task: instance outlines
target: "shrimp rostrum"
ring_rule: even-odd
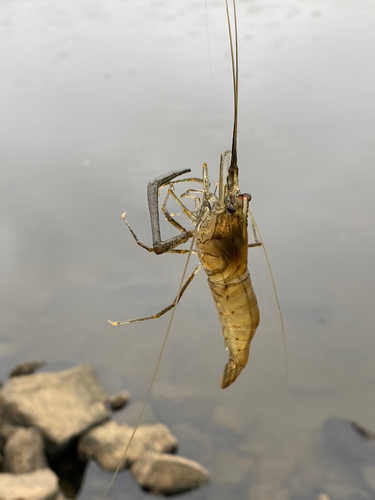
[[[250,344],[258,326],[260,318],[256,297],[252,285],[248,269],[248,246],[258,246],[262,243],[257,238],[256,230],[253,224],[254,243],[248,245],[248,211],[250,194],[241,194],[238,185],[238,168],[231,152],[227,150],[221,156],[218,196],[210,192],[207,164],[203,165],[202,179],[187,178],[179,181],[191,180],[202,182],[203,186],[201,202],[195,211],[190,211],[177,196],[174,191],[175,178],[190,171],[185,169],[168,173],[150,182],[148,186],[148,198],[153,240],[153,247],[148,247],[140,242],[124,216],[123,217],[137,243],[149,251],[159,254],[167,252],[188,252],[190,251],[176,248],[193,237],[196,251],[200,262],[183,286],[179,295],[172,304],[155,315],[150,317],[111,323],[115,325],[159,317],[174,307],[199,269],[203,268],[207,276],[209,286],[218,312],[226,347],[229,352],[229,360],[224,370],[221,383],[223,389],[234,382],[248,362]],[[158,200],[158,193],[161,187],[170,184],[166,200],[163,204],[162,210],[167,220],[180,229],[180,234],[165,241],[161,240]],[[187,230],[176,221],[166,208],[166,202],[170,195],[174,197],[195,227],[195,230]],[[198,194],[198,190],[189,190],[184,194],[188,196],[193,192]]]

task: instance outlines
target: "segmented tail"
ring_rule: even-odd
[[[244,366],[237,365],[233,360],[230,360],[226,365],[223,372],[221,383],[221,388],[225,388],[232,384],[238,377],[242,371],[244,367]]]

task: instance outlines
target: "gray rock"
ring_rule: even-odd
[[[172,453],[176,451],[178,447],[178,440],[170,431],[166,426],[160,423],[154,423],[156,424],[144,425],[140,425],[137,430],[135,437],[138,440],[143,443],[146,450],[154,451],[162,453]]]
[[[125,451],[134,429],[124,424],[119,424],[114,421],[110,421],[103,424],[92,429],[87,432],[80,438],[78,446],[78,452],[81,458],[87,460],[91,458],[95,459],[104,470],[115,470],[119,467],[122,468],[127,467],[140,458],[146,450],[162,452],[173,452],[177,447],[177,439],[172,435],[167,427],[161,424],[144,425],[140,425],[137,430],[125,457]]]
[[[366,428],[362,425],[354,421],[351,421],[350,424],[353,428],[363,439],[370,440],[375,440],[375,435],[373,432]]]
[[[1,425],[0,423],[0,471],[4,471],[4,463],[5,459],[4,454],[4,447],[6,442],[11,435],[19,429],[19,427],[6,424]]]
[[[68,500],[66,496],[61,492],[59,492],[55,500]]]
[[[375,444],[372,433],[359,424],[355,423],[339,418],[331,417],[325,421],[320,431],[320,436],[319,443],[321,448],[325,450],[324,454],[334,461],[343,465],[357,466],[363,464],[367,466],[375,465]]]
[[[109,397],[108,402],[112,410],[115,411],[122,409],[128,402],[129,400],[129,395],[128,391],[124,391],[120,393]]]
[[[304,452],[298,458],[289,476],[283,483],[288,484],[291,492],[291,497],[301,499],[316,498],[318,492],[324,498],[339,500],[367,500],[375,498],[375,491],[368,480],[367,473],[375,478],[375,442],[363,436],[371,431],[358,430],[359,425],[353,426],[351,422],[344,419],[331,417],[326,420],[318,431],[314,434],[313,439]]]
[[[45,361],[31,361],[27,362],[21,363],[17,365],[10,371],[9,376],[10,378],[20,376],[29,375],[35,373],[38,369],[42,367],[46,364]]]
[[[15,474],[21,474],[30,472],[48,467],[44,451],[44,440],[40,432],[34,428],[18,428],[8,439],[4,447],[4,455],[5,459],[4,468],[5,472],[11,472]]]
[[[43,373],[11,378],[0,391],[0,415],[5,422],[28,427],[34,426],[40,430],[45,438],[48,452],[56,452],[62,449],[74,438],[93,426],[109,418],[105,405],[108,395],[97,379],[94,368],[90,366],[79,366],[57,373]]]
[[[6,443],[4,442],[21,427],[19,426],[8,424],[4,424],[0,426],[0,443],[1,441],[2,445]]]
[[[59,494],[58,479],[52,470],[46,468],[26,474],[17,474],[0,473],[0,500],[57,500]]]
[[[136,481],[145,489],[150,491],[155,494],[168,495],[177,494],[201,486],[209,481],[209,472],[198,463],[179,456],[153,452],[145,452],[140,459],[135,462],[131,468],[131,471]]]
[[[60,492],[57,496],[55,500],[68,500],[66,496],[64,496],[64,494]]]

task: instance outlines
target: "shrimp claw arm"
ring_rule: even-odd
[[[122,214],[122,218],[126,224],[136,243],[143,248],[149,252],[154,252],[154,248],[152,247],[147,246],[147,245],[140,241],[133,229],[130,225],[126,218],[126,212]],[[169,250],[168,249],[168,253],[174,253],[183,254],[192,253],[196,253],[195,250],[190,251],[189,249],[179,249],[173,248]]]
[[[189,168],[176,171],[172,171],[157,178],[149,182],[147,190],[150,215],[153,244],[153,251],[157,254],[165,253],[186,242],[193,236],[194,232],[193,230],[184,231],[180,234],[163,241],[161,239],[158,199],[159,197],[159,189],[172,181],[175,177],[191,171]]]

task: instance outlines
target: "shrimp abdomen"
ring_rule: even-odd
[[[208,280],[209,284],[219,316],[226,348],[229,352],[229,360],[224,370],[221,383],[221,388],[226,388],[234,382],[246,365],[248,360],[250,344],[254,336],[260,320],[260,316],[256,297],[252,285],[249,273],[247,270],[241,279],[236,279],[235,282],[222,284]]]

